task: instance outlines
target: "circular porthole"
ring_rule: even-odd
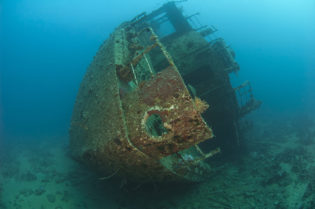
[[[163,123],[164,123],[160,115],[156,113],[152,113],[154,114],[149,115],[146,120],[145,123],[145,128],[147,132],[150,136],[157,137],[159,137],[168,132],[168,130],[164,127]]]

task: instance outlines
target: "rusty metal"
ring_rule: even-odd
[[[233,89],[229,81],[228,73],[238,70],[238,66],[234,59],[234,53],[221,39],[214,42],[209,42],[204,39],[204,34],[197,31],[191,27],[174,2],[170,2],[148,15],[142,13],[129,22],[125,22],[116,29],[100,48],[88,69],[81,85],[74,107],[70,130],[70,145],[73,156],[80,161],[99,171],[101,179],[107,179],[115,175],[139,182],[155,181],[159,182],[172,181],[200,181],[208,177],[211,172],[211,167],[205,160],[221,152],[225,152],[239,140],[237,121],[241,116],[235,93],[240,89]],[[164,34],[159,24],[172,24],[174,32]],[[162,14],[167,17],[166,21],[158,21]],[[210,127],[214,128],[215,134]]]

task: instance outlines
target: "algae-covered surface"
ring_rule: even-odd
[[[266,117],[252,118],[247,123],[247,128],[251,128],[243,137],[243,147],[238,154],[226,159],[218,159],[213,172],[207,181],[197,184],[138,184],[114,177],[107,180],[101,180],[101,176],[72,160],[68,153],[68,138],[53,137],[40,140],[22,140],[18,144],[16,139],[5,145],[5,151],[1,153],[0,182],[0,209],[7,209],[92,209],[140,209],[192,209],[217,208],[315,208],[315,128],[314,121],[307,116],[292,116],[283,118],[271,119]]]

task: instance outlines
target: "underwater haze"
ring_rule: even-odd
[[[235,161],[222,161],[220,168],[208,181],[194,185],[165,185],[153,184],[131,187],[119,179],[100,181],[98,174],[73,160],[69,154],[69,130],[73,109],[82,79],[100,46],[121,23],[128,21],[144,11],[148,13],[162,6],[167,1],[155,0],[122,0],[110,1],[92,0],[88,1],[78,0],[0,0],[0,209],[87,208],[92,209],[115,208],[172,209],[183,208],[315,208],[315,7],[315,0],[190,0],[178,3],[186,16],[199,12],[200,23],[217,27],[216,37],[222,37],[235,52],[240,71],[230,75],[232,86],[236,87],[246,80],[250,81],[255,98],[262,101],[262,105],[244,118],[251,124],[242,137],[244,147]]]

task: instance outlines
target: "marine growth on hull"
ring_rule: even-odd
[[[175,2],[170,2],[149,14],[143,13],[129,21],[122,23],[101,46],[88,69],[79,90],[73,113],[70,132],[70,144],[72,153],[74,157],[97,170],[103,175],[118,175],[139,182],[157,181],[158,182],[201,181],[211,174],[211,165],[204,160],[219,153],[223,155],[238,146],[239,136],[239,127],[238,122],[241,117],[259,106],[260,102],[254,99],[249,81],[236,88],[232,88],[228,74],[239,70],[239,65],[235,62],[233,49],[227,46],[222,38],[214,38],[216,28],[198,24],[197,14],[184,16],[181,10]]]

